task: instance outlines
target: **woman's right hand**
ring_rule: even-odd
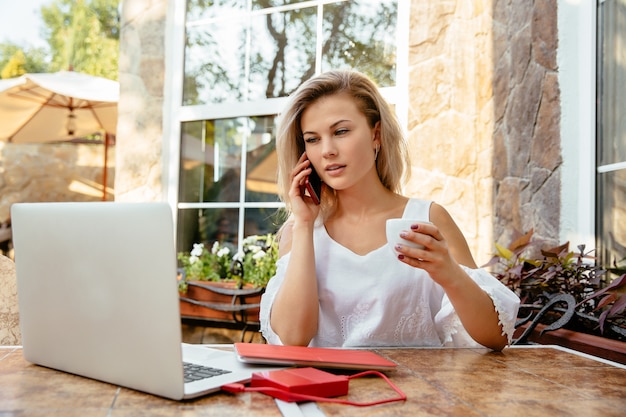
[[[296,222],[298,221],[311,222],[315,221],[319,213],[320,206],[316,204],[311,197],[305,194],[305,183],[306,179],[312,172],[311,162],[307,158],[306,153],[303,153],[291,173],[292,180],[291,187],[289,191],[289,197],[291,204],[291,210]]]

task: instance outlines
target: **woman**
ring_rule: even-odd
[[[449,213],[441,206],[430,201],[406,198],[400,194],[401,178],[409,170],[406,144],[396,118],[373,82],[362,74],[349,71],[332,71],[315,77],[306,82],[293,94],[280,122],[277,140],[279,167],[279,189],[290,216],[282,227],[277,272],[269,282],[261,303],[261,330],[268,343],[278,344],[341,347],[373,346],[483,346],[499,351],[510,342],[519,305],[517,296],[484,270],[477,269],[465,239]],[[385,225],[387,219],[400,217],[428,221],[433,224],[416,223],[401,234],[403,238],[425,246],[422,250],[402,245],[387,248]],[[320,206],[305,190],[306,179],[315,169],[323,182]]]

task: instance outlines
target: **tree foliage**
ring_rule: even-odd
[[[192,23],[186,30],[185,61],[185,77],[183,89],[183,101],[185,105],[247,101],[288,96],[305,80],[311,77],[318,67],[322,70],[352,68],[371,76],[381,88],[395,85],[397,0],[328,2],[321,9],[311,4],[294,7],[294,0],[255,0],[252,4],[253,13],[249,12],[242,1],[222,1],[188,0],[187,5],[187,20]],[[320,18],[322,30],[318,28]]]
[[[25,73],[35,73],[48,71],[48,64],[46,61],[46,51],[42,48],[24,48],[12,43],[2,43],[0,46],[0,78],[4,79],[17,77]]]
[[[50,65],[50,71],[73,70],[110,79],[117,79],[118,73],[119,43],[119,0],[56,0],[51,5],[42,7],[41,12],[45,27],[44,34],[49,44],[52,58]]]
[[[120,0],[51,0],[50,4],[41,7],[41,16],[44,26],[42,32],[44,39],[48,44],[48,49],[40,48],[26,48],[10,43],[0,44],[0,78],[16,77],[26,73],[51,72],[65,70],[72,70],[88,74],[116,80],[118,76],[119,42],[119,8]]]

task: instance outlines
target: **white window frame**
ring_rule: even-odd
[[[559,0],[557,5],[558,15],[558,46],[557,57],[559,84],[561,92],[561,112],[560,129],[563,164],[561,174],[561,186],[560,241],[574,245],[585,244],[587,251],[596,248],[595,227],[596,127],[596,24],[597,6],[596,1],[581,1]]]

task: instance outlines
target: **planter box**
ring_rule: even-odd
[[[560,329],[547,332],[542,335],[540,333],[546,326],[539,323],[528,338],[528,341],[545,345],[556,345],[568,348],[619,363],[626,364],[626,342],[611,339],[603,337],[565,329]],[[525,331],[528,324],[525,324],[516,329],[514,338],[518,337]]]
[[[258,325],[260,301],[264,288],[255,288],[249,285],[239,289],[234,282],[188,281],[188,292],[180,295],[180,304],[181,318],[188,319],[206,320],[236,327],[243,327],[250,324]]]

